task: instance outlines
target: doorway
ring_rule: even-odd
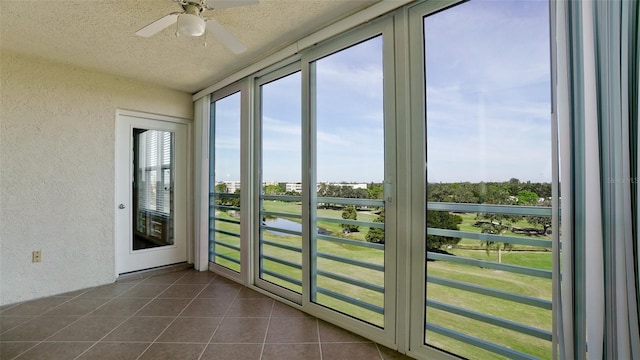
[[[116,123],[116,273],[120,274],[143,270],[187,261],[187,144],[188,124],[185,120],[156,115],[127,112],[118,112]]]

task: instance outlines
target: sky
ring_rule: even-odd
[[[512,178],[535,182],[549,182],[551,175],[549,40],[548,25],[548,1],[529,1],[473,0],[424,18],[427,136],[427,177],[429,182],[488,181],[507,181]],[[382,37],[378,36],[316,61],[317,139],[317,181],[344,182],[382,182],[384,174],[383,85]],[[298,72],[262,86],[263,181],[299,182],[301,177],[301,78]],[[216,102],[216,181],[239,181],[240,96],[235,94]]]

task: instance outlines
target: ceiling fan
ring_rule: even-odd
[[[171,13],[157,20],[137,31],[135,34],[142,37],[149,37],[178,22],[178,31],[176,35],[180,33],[193,37],[202,35],[207,31],[235,54],[239,54],[247,50],[246,46],[240,42],[237,38],[214,19],[202,17],[202,11],[207,10],[220,9],[254,4],[258,3],[258,0],[172,0],[179,3],[184,11]]]

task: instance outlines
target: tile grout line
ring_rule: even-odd
[[[180,313],[177,314],[171,322],[165,326],[165,327],[147,347],[139,355],[136,360],[140,359],[156,342],[162,335],[176,320],[195,299],[208,285],[214,279],[211,279],[189,302]],[[169,287],[155,297],[152,301],[157,299],[161,295],[174,285],[179,285],[176,283],[187,275],[186,272],[184,275],[177,279],[172,283],[171,283]],[[140,308],[137,312],[132,315],[133,316],[149,304],[147,303],[144,307]]]
[[[318,336],[318,342],[320,354],[320,360],[324,359],[323,358],[322,345],[320,333],[320,324],[318,319],[316,316],[316,324]]]
[[[136,311],[127,317],[121,322],[99,339],[92,345],[84,351],[75,357],[74,359],[79,359],[83,355],[88,352],[109,335],[119,328],[124,323],[134,317],[137,313],[156,299],[165,291],[179,280],[187,274],[185,274],[177,279],[172,283],[163,291],[158,294],[154,297],[150,299]],[[154,277],[152,276],[148,278],[144,278],[139,282],[135,285],[131,287],[128,291],[143,283],[147,279]],[[115,297],[111,300],[104,304],[94,310],[95,311],[105,305],[118,298],[126,292],[126,291],[121,294]],[[141,354],[145,352],[149,348],[147,347]]]
[[[275,302],[273,299],[272,306],[269,316],[269,318],[263,341],[259,359],[262,359],[264,353],[264,349],[266,344],[267,337],[268,335],[274,308],[275,306]]]
[[[238,297],[238,296],[242,289],[242,287],[240,287],[231,301],[225,312],[222,316],[220,322],[216,327],[209,339],[205,347],[198,358],[198,360],[200,360],[204,354],[211,343],[211,342],[218,331],[222,322],[223,322],[232,305]],[[219,275],[214,273],[216,276],[210,281],[212,281],[216,279],[221,276]]]

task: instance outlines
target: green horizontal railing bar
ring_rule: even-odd
[[[301,196],[289,195],[262,195],[261,194],[260,199],[265,200],[271,200],[287,202],[301,202]]]
[[[240,234],[238,233],[228,231],[214,228],[215,229],[210,229],[210,231],[214,231],[214,232],[230,236],[235,237],[240,237]]]
[[[337,218],[317,217],[316,220],[318,222],[324,222],[344,224],[375,228],[384,229],[384,223],[380,222],[372,222],[356,220],[345,219]]]
[[[214,246],[220,246],[224,247],[240,252],[240,247],[222,242],[217,241],[213,243],[216,245]]]
[[[267,216],[271,216],[281,218],[286,218],[301,219],[303,215],[299,214],[296,214],[280,212],[261,210],[262,211],[260,213],[261,217]]]
[[[238,264],[240,264],[240,260],[227,256],[223,254],[215,254],[216,259],[217,258],[221,258],[232,262]]]
[[[514,244],[534,246],[544,248],[552,248],[552,241],[550,240],[534,239],[523,237],[512,236],[470,232],[455,230],[431,228],[427,228],[427,235],[434,235],[452,237],[470,239],[484,241],[489,241]]]
[[[539,359],[533,356],[523,353],[474,337],[464,334],[427,322],[425,325],[425,330],[432,331],[441,335],[446,336],[470,345],[507,357],[508,359],[519,360],[530,360]]]
[[[372,199],[350,198],[343,198],[321,197],[316,197],[316,204],[320,203],[329,204],[335,204],[361,206],[380,207],[384,207],[384,200],[378,199]]]
[[[322,276],[353,285],[380,293],[384,293],[384,287],[376,284],[369,283],[359,280],[351,278],[341,275],[333,273],[320,270],[317,270],[317,275]]]
[[[268,240],[263,240],[260,242],[264,245],[267,245],[296,252],[301,254],[302,249],[298,247],[293,246],[279,243],[270,241]]]
[[[210,209],[212,208],[214,209],[223,210],[240,211],[240,207],[229,206],[225,205],[210,205]]]
[[[427,259],[444,261],[454,263],[503,271],[547,279],[552,279],[552,271],[521,266],[476,259],[444,254],[432,252],[427,252]]]
[[[240,220],[224,218],[215,217],[210,219],[223,222],[229,223],[238,224],[238,225],[242,223],[241,222]]]
[[[385,309],[379,306],[362,301],[330,290],[318,286],[316,292],[348,303],[383,315]]]
[[[262,269],[262,275],[268,275],[299,286],[302,286],[302,281],[272,271],[264,269]],[[263,280],[269,281],[267,280],[263,278]]]
[[[337,243],[351,245],[359,247],[370,248],[381,250],[384,250],[385,246],[384,244],[360,241],[343,238],[336,237],[327,235],[323,235],[317,234],[315,239],[322,240]]]
[[[214,192],[210,193],[210,199],[221,198],[238,198],[240,197],[240,193],[225,193]]]
[[[512,215],[533,216],[539,216],[550,217],[552,214],[552,207],[532,206],[498,205],[482,204],[460,203],[428,202],[427,205],[427,210],[458,212],[466,212],[489,213]]]
[[[427,275],[425,280],[429,283],[450,287],[479,294],[493,297],[522,304],[536,307],[548,310],[552,310],[552,302],[550,301],[500,290],[489,288],[482,286],[457,281],[429,275]]]
[[[277,258],[267,255],[262,255],[262,260],[268,260],[274,262],[290,267],[298,269],[302,269],[302,265],[291,262]],[[260,269],[263,270],[263,268]]]
[[[512,321],[465,309],[455,306],[432,300],[426,300],[426,306],[458,315],[507,329],[515,331],[519,333],[536,337],[548,341],[552,341],[552,332],[547,331]]]
[[[275,232],[283,233],[293,235],[301,236],[302,232],[301,231],[291,230],[275,227],[267,226],[263,225],[259,227],[261,230]]]
[[[384,272],[384,266],[382,265],[375,264],[347,258],[320,252],[317,252],[317,257],[331,260],[352,265],[379,271]]]

